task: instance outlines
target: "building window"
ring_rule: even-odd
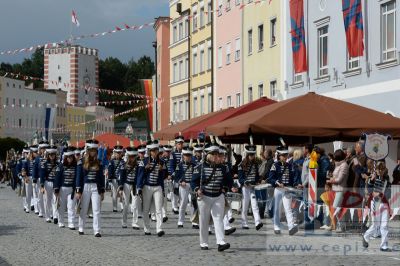
[[[277,95],[277,82],[275,81],[271,81],[270,84],[270,96],[272,97],[276,97]]]
[[[208,69],[209,71],[212,67],[212,47],[208,47],[208,55],[207,53],[208,57]]]
[[[179,121],[182,121],[183,119],[183,100],[181,100],[180,102],[179,100],[178,113],[178,117]]]
[[[22,119],[19,119],[19,128],[23,127],[22,126]]]
[[[221,68],[222,66],[222,47],[219,47],[218,50],[218,68]]]
[[[218,108],[220,111],[223,107],[223,101],[222,97],[219,97],[218,100]]]
[[[293,82],[294,84],[301,83],[302,81],[302,73],[294,73],[294,82]]]
[[[271,31],[270,38],[270,45],[272,46],[276,45],[276,18],[275,18],[270,21],[270,33]]]
[[[194,109],[193,114],[194,112],[194,117],[197,117],[198,116],[197,109],[197,97],[194,97],[193,104],[193,111]]]
[[[238,93],[236,95],[236,107],[240,107],[241,105],[241,95],[242,94]]]
[[[173,27],[173,43],[177,42],[177,27],[175,24]]]
[[[235,61],[239,61],[240,60],[240,56],[241,44],[240,39],[236,39],[235,42]]]
[[[229,65],[231,61],[230,57],[231,55],[231,43],[228,43],[226,46],[226,64]]]
[[[200,115],[203,115],[204,113],[204,99],[205,99],[204,95],[201,95],[200,100]]]
[[[210,93],[208,93],[208,112],[209,114],[212,110],[212,94]]]
[[[253,89],[250,85],[248,88],[248,102],[252,102],[253,100]]]
[[[231,96],[227,96],[227,107],[231,107],[232,105],[232,101]]]
[[[348,66],[348,70],[352,70],[359,69],[360,67],[360,57],[351,57],[348,55],[347,57],[348,61],[347,68]]]
[[[179,63],[179,81],[183,79],[183,61],[182,59]]]
[[[198,25],[197,22],[198,24],[197,16],[197,12],[194,12],[193,15],[193,32],[197,30]]]
[[[204,8],[203,6],[200,10],[200,27],[203,27],[204,25]]]
[[[264,88],[262,83],[258,85],[258,97],[260,98],[264,96]]]
[[[223,5],[222,0],[218,0],[218,16],[221,16],[222,15],[222,11]]]
[[[231,2],[232,1],[228,0],[226,2],[226,11],[229,11],[231,8]]]
[[[197,73],[197,53],[194,53],[193,56],[193,75],[196,75]]]
[[[189,75],[189,58],[186,58],[185,61],[185,78],[187,79]]]
[[[13,106],[15,106],[16,102],[15,98],[13,98]]]
[[[212,15],[212,4],[210,1],[207,6],[207,23],[211,23]]]
[[[178,76],[178,71],[177,66],[178,68],[177,63],[174,63],[173,68],[173,82],[177,82]]]
[[[173,116],[173,121],[174,121],[178,120],[176,119],[177,109],[177,102],[174,102],[173,104],[173,108],[172,113],[173,111],[172,118]]]
[[[183,23],[181,23],[183,22],[179,23],[179,32],[178,30],[179,34],[179,40],[183,39]]]
[[[263,50],[264,44],[264,30],[263,25],[259,25],[258,28],[258,51]]]
[[[189,101],[187,98],[185,101],[185,120],[189,119],[188,118],[189,108]]]
[[[249,55],[252,54],[252,30],[250,30],[252,29],[248,30],[248,53]]]
[[[392,1],[382,4],[381,9],[381,29],[382,61],[385,62],[391,60],[396,59],[396,5],[396,1]]]
[[[204,70],[204,61],[205,57],[204,50],[201,50],[200,53],[200,72],[203,72]]]
[[[22,100],[21,99],[17,100],[19,101],[18,106],[21,107],[22,105]]]
[[[235,0],[236,7],[238,5],[240,5],[241,1],[242,0]]]
[[[185,37],[188,37],[189,33],[189,19],[185,19]]]
[[[319,77],[327,76],[328,74],[328,26],[324,26],[324,27],[318,29],[318,73]]]

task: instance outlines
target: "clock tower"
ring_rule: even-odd
[[[98,56],[98,50],[84,47],[77,45],[71,45],[67,46],[59,46],[52,48],[44,49],[44,88],[50,90],[62,90],[67,92],[67,103],[77,106],[86,106],[95,105],[98,101],[98,92],[95,90],[99,87]]]

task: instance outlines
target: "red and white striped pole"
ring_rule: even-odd
[[[317,216],[317,172],[318,168],[311,168],[310,166],[309,170],[309,174],[308,193],[308,201],[309,205],[308,210],[308,214],[310,221],[313,221]]]

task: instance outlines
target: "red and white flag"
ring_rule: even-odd
[[[76,25],[78,28],[80,25],[80,24],[77,18],[77,16],[74,10],[72,10],[72,23]]]

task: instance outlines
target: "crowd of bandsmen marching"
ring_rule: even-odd
[[[199,142],[193,145],[192,141],[185,141],[181,135],[175,139],[175,147],[168,145],[162,146],[155,140],[148,141],[146,145],[123,147],[117,144],[113,150],[113,155],[108,165],[103,165],[98,159],[99,142],[94,139],[86,141],[84,148],[69,146],[64,148],[59,159],[58,146],[51,145],[46,141],[24,148],[21,157],[15,162],[9,162],[14,172],[14,189],[18,187],[23,198],[24,212],[34,211],[39,217],[44,217],[47,222],[57,224],[61,228],[67,227],[75,231],[77,219],[79,235],[83,235],[85,222],[89,214],[93,219],[93,228],[95,237],[101,237],[100,214],[106,186],[110,185],[112,193],[113,211],[117,213],[118,201],[122,208],[122,227],[127,228],[129,212],[133,213],[131,227],[136,230],[140,230],[138,220],[143,216],[144,235],[151,235],[150,220],[156,220],[156,233],[161,238],[165,233],[161,225],[167,221],[167,199],[171,201],[173,213],[178,214],[178,229],[183,227],[187,207],[190,202],[191,227],[200,231],[200,246],[202,250],[208,250],[208,237],[211,232],[212,220],[219,252],[229,248],[230,244],[225,241],[225,235],[233,234],[237,228],[230,226],[234,221],[229,203],[226,199],[226,195],[236,195],[241,189],[242,211],[242,229],[249,229],[247,218],[248,207],[250,203],[256,230],[260,230],[263,226],[261,220],[264,212],[259,210],[255,193],[255,186],[266,186],[267,181],[273,188],[274,208],[273,221],[275,234],[281,234],[280,205],[282,201],[290,235],[295,234],[298,230],[295,217],[296,213],[292,207],[292,194],[286,192],[301,190],[305,184],[300,169],[300,175],[295,173],[296,169],[288,159],[289,152],[284,145],[277,148],[275,161],[269,157],[264,166],[268,168],[267,177],[256,159],[256,146],[252,144],[244,146],[244,158],[234,153],[236,161],[234,165],[228,160],[227,149],[218,139],[211,138],[211,142],[204,145]],[[66,209],[67,221],[64,216]],[[313,147],[308,147],[310,153]]]

